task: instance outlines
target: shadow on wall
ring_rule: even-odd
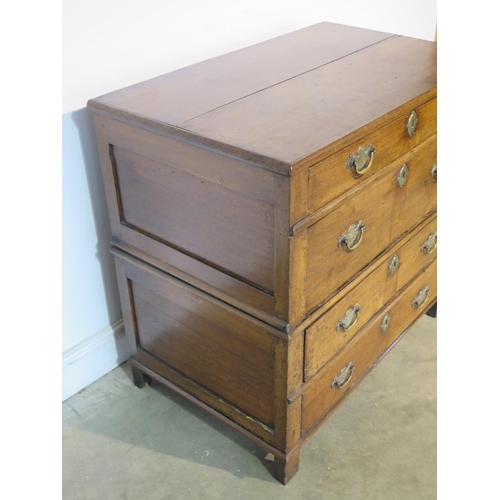
[[[97,239],[96,250],[96,257],[101,267],[103,284],[109,316],[110,323],[116,322],[117,309],[120,308],[116,272],[113,258],[110,252],[111,230],[109,220],[99,156],[92,115],[89,111],[85,108],[72,113],[72,120],[78,130],[90,197]]]
[[[121,310],[114,261],[110,251],[111,232],[95,132],[91,113],[86,108],[63,114],[63,339],[63,391],[67,396],[92,382],[126,359]],[[83,364],[75,362],[81,360]]]

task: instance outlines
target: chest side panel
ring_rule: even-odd
[[[273,423],[274,379],[273,338],[264,329],[245,319],[214,301],[207,300],[203,296],[164,274],[132,261],[124,261],[133,320],[133,332],[129,332],[135,339],[138,352],[145,352],[237,407],[271,427]]]
[[[270,291],[274,288],[273,278],[274,264],[273,254],[274,232],[274,207],[272,203],[257,199],[231,186],[231,179],[225,180],[221,175],[213,179],[207,179],[120,148],[114,148],[115,166],[117,174],[117,188],[121,201],[123,223],[166,244],[177,247],[188,253]]]
[[[257,305],[269,303],[263,307],[269,311],[273,301],[275,256],[274,247],[275,219],[274,177],[271,172],[241,161],[136,127],[107,118],[95,117],[113,236],[118,240],[201,279],[229,294],[234,294]],[[199,264],[204,265],[207,271],[198,271]]]

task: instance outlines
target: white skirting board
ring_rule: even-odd
[[[101,330],[82,342],[63,353],[62,358],[62,400],[64,401],[89,385],[125,361],[128,356],[128,350],[123,321],[122,319]]]

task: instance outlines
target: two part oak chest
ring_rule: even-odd
[[[435,43],[324,22],[88,101],[93,114],[113,235],[111,250],[114,255],[134,381],[140,387],[153,378],[202,407],[275,455],[276,477],[285,484],[298,470],[300,448],[422,314],[436,303],[436,181],[436,50]]]

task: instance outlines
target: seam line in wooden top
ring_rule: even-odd
[[[183,142],[250,163],[255,166],[278,173],[285,176],[291,176],[292,166],[286,162],[232,145],[220,142],[183,127],[184,125],[193,121],[218,109],[223,108],[237,102],[275,87],[321,68],[335,63],[352,55],[363,51],[394,38],[400,38],[400,35],[389,34],[387,37],[361,48],[317,66],[309,70],[302,72],[239,98],[230,101],[175,125],[166,122],[150,119],[144,116],[119,108],[115,106],[111,107],[96,100],[89,100],[87,106],[95,112],[105,115],[131,125],[139,124],[150,131],[169,136]],[[310,158],[318,156],[316,152],[298,160],[294,164],[294,169],[302,168],[302,163]],[[328,150],[334,145],[330,144],[321,150]],[[331,155],[330,151],[327,156]]]
[[[358,52],[368,49],[368,48],[383,42],[391,38],[399,36],[399,35],[392,34],[383,39],[353,51],[349,53],[305,71],[275,83],[262,88],[256,91],[218,106],[217,106],[210,110],[190,118],[177,125],[180,128],[184,130],[190,130],[183,128],[183,125],[223,107],[227,106],[269,89],[277,86],[301,76],[338,61]]]

